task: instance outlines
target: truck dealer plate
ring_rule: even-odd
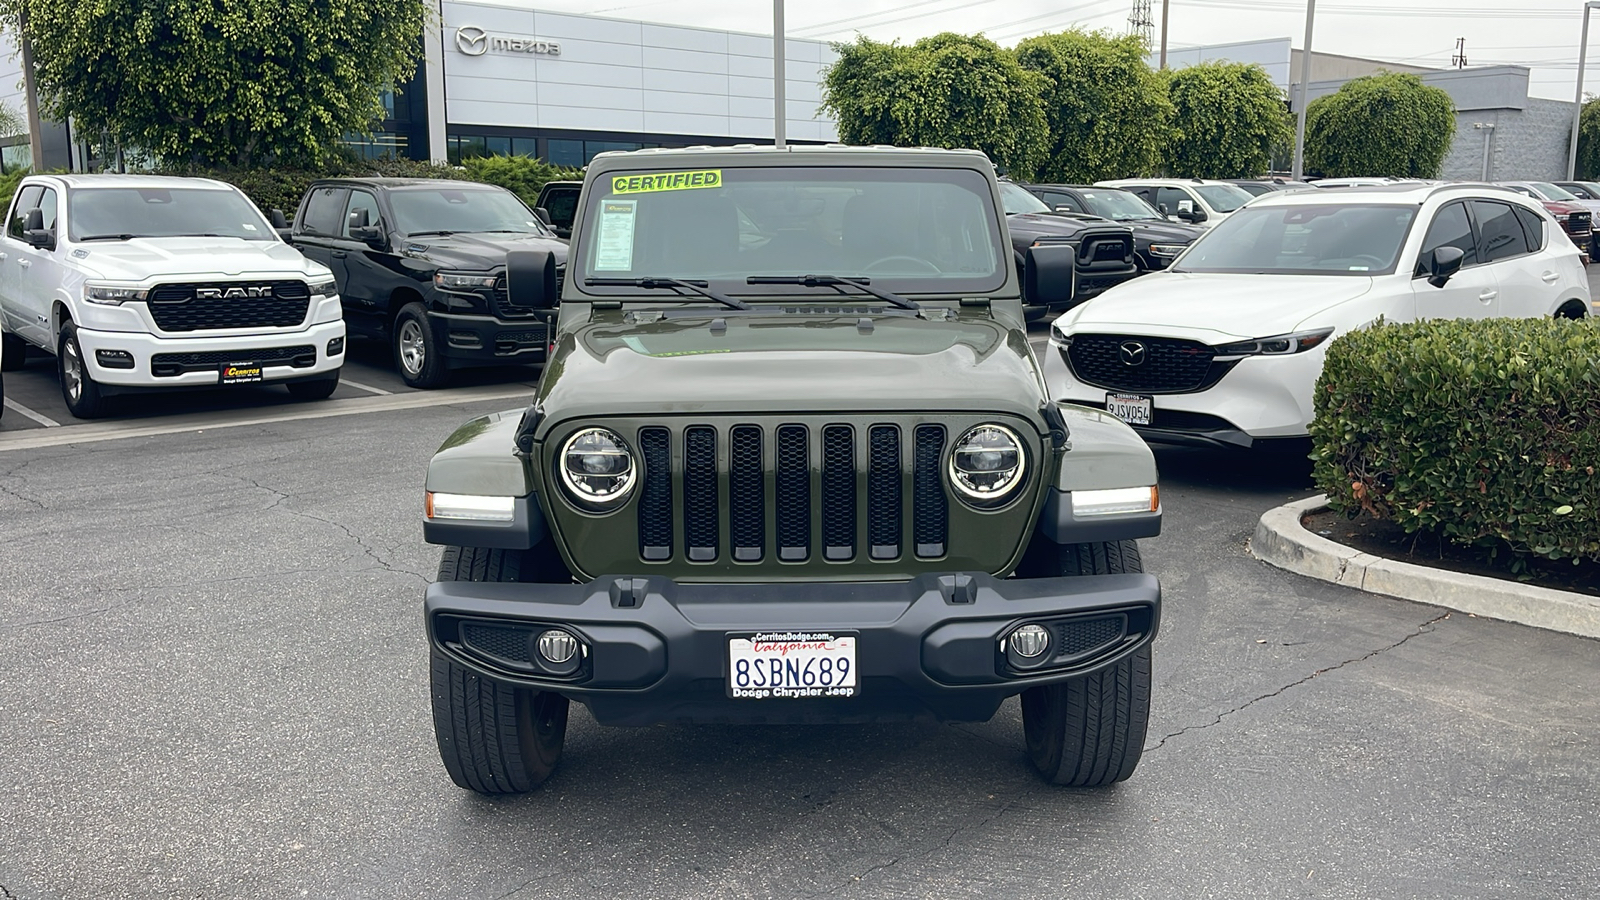
[[[857,696],[856,635],[852,633],[782,632],[728,634],[729,660],[727,691],[729,697],[739,699],[826,698],[847,698]]]
[[[222,364],[219,368],[219,383],[223,385],[230,385],[254,383],[260,383],[265,379],[262,365],[257,362],[231,362]]]

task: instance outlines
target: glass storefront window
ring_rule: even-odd
[[[511,152],[513,155],[538,158],[537,143],[537,139],[533,138],[519,138],[512,138],[512,148]]]
[[[376,132],[370,135],[347,134],[343,142],[361,157],[367,159],[392,158],[402,158],[407,156],[409,147],[408,135],[388,132]]]
[[[584,156],[584,141],[551,139],[547,142],[548,146],[548,161],[555,165],[576,167],[585,165],[588,161]]]
[[[508,137],[500,137],[490,136],[483,139],[487,156],[511,156],[511,149],[512,139]]]

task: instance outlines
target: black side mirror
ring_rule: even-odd
[[[367,209],[363,208],[350,212],[348,216],[347,230],[352,239],[361,241],[378,250],[384,249],[385,244],[382,229],[377,226],[369,224],[369,214]]]
[[[548,210],[543,207],[536,207],[533,212],[538,220],[547,227],[553,229],[553,225]]]
[[[280,230],[289,228],[289,223],[283,211],[277,208],[274,208],[269,211],[269,222],[275,230]]]
[[[507,253],[507,305],[523,309],[550,309],[557,305],[558,299],[555,256],[549,250],[518,250]]]
[[[370,223],[368,210],[364,208],[356,209],[348,214],[348,227],[352,232],[358,229],[368,227]]]
[[[1461,249],[1451,246],[1443,246],[1435,249],[1428,262],[1429,284],[1437,288],[1443,288],[1451,277],[1459,271],[1464,260],[1464,254]]]
[[[1181,209],[1177,214],[1179,218],[1191,224],[1197,224],[1207,220],[1207,214],[1202,210],[1197,208],[1186,212]]]
[[[1058,305],[1070,302],[1075,294],[1077,261],[1077,248],[1072,243],[1040,243],[1029,248],[1026,255],[1024,270],[1024,294],[1030,305]]]
[[[42,249],[54,249],[54,234],[43,227],[43,213],[41,209],[35,208],[27,212],[25,217],[23,237],[26,243],[34,247]]]

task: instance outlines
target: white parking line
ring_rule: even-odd
[[[29,408],[7,397],[4,402],[5,407],[14,411],[46,427],[60,427],[60,423]]]
[[[388,396],[394,394],[392,392],[341,377],[341,384],[346,385],[378,395]]]

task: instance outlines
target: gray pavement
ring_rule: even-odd
[[[1250,557],[1245,545],[1262,511],[1311,493],[1303,460],[1183,450],[1161,450],[1165,535],[1143,543],[1147,568],[1163,577],[1166,608],[1156,652],[1154,706],[1145,760],[1129,783],[1095,793],[1046,787],[1026,766],[1015,703],[985,725],[602,729],[576,707],[561,770],[536,794],[488,801],[451,786],[437,759],[429,716],[420,599],[439,554],[420,539],[421,476],[428,454],[466,416],[515,404],[444,393],[434,406],[196,429],[63,446],[0,445],[0,632],[11,640],[0,660],[0,897],[940,897],[1572,897],[1592,894],[1600,869],[1593,847],[1600,807],[1600,643],[1375,596],[1280,571]]]

